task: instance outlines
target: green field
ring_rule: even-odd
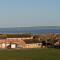
[[[0,60],[60,60],[60,49],[26,49],[22,50],[24,49],[18,50],[14,50],[10,49],[12,50],[0,50]]]

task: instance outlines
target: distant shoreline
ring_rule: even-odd
[[[29,26],[21,27],[22,26],[18,27],[0,27],[1,28],[60,28],[60,26],[31,26],[27,27]]]

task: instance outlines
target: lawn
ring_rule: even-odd
[[[12,50],[0,50],[0,60],[60,60],[60,49],[24,49],[18,50],[14,50],[10,49]]]

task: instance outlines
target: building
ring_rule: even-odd
[[[0,48],[25,48],[23,47],[27,44],[23,41],[29,39],[33,39],[33,36],[32,35],[24,34],[20,35],[16,35],[10,34],[12,35],[8,34],[10,35],[1,35],[0,38]],[[1,38],[2,37],[4,38]]]
[[[4,48],[2,49],[9,48],[7,49],[14,48],[20,48],[18,49],[23,48],[49,48],[53,46],[57,46],[60,47],[60,35],[49,34],[47,35],[39,35],[25,34],[0,34],[0,48]]]

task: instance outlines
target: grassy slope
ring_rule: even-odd
[[[29,49],[31,50],[28,49],[26,50],[0,50],[0,60],[60,60],[60,49]]]

